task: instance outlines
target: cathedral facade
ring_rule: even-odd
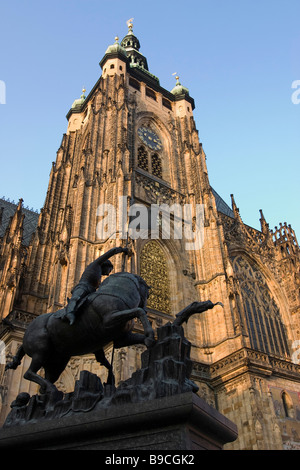
[[[5,361],[16,352],[28,323],[38,315],[63,308],[87,265],[114,246],[128,246],[130,256],[116,255],[112,260],[115,272],[123,270],[141,275],[151,287],[147,310],[154,329],[173,319],[178,312],[193,301],[209,300],[223,304],[193,317],[184,325],[185,335],[192,344],[192,380],[199,385],[199,395],[238,426],[239,437],[227,449],[300,449],[300,251],[293,228],[285,223],[271,231],[261,210],[261,231],[244,224],[233,196],[230,208],[210,185],[206,164],[206,156],[199,139],[193,114],[195,104],[187,89],[178,80],[172,91],[162,88],[158,78],[149,71],[146,57],[141,54],[139,41],[129,23],[128,35],[108,47],[100,64],[103,73],[91,91],[74,102],[67,115],[68,125],[51,170],[45,202],[40,214],[24,209],[21,199],[17,205],[4,199],[0,200],[0,338],[1,342],[0,385],[0,424],[4,421],[17,394],[23,391],[37,394],[37,387],[23,378],[31,360],[26,356],[17,370],[4,372]],[[104,377],[106,373],[93,356],[72,357],[56,385],[62,391],[71,392],[82,368]],[[113,364],[117,381],[125,380],[138,368],[142,346],[132,346],[114,351]],[[148,224],[137,227],[138,207]],[[112,344],[104,351],[109,359],[112,355]]]

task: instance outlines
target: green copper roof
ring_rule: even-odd
[[[76,99],[73,103],[71,109],[75,109],[81,107],[81,106],[84,102],[86,98],[85,94],[84,94],[86,90],[83,88],[82,92],[83,92],[80,98],[81,99]]]
[[[119,53],[123,55],[124,55],[125,58],[127,58],[127,54],[125,48],[120,45],[118,41],[119,41],[119,38],[117,37],[115,38],[115,42],[114,44],[109,46],[107,49],[105,54],[114,54]]]
[[[172,94],[177,96],[182,95],[188,95],[189,97],[189,91],[186,87],[182,86],[180,82],[179,83],[179,78],[177,75],[176,79],[177,81],[175,86],[171,91]]]

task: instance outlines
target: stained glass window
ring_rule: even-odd
[[[148,154],[142,145],[138,150],[138,167],[146,171],[150,170],[149,169],[148,160]]]
[[[159,243],[155,241],[149,241],[144,247],[140,256],[140,275],[151,287],[150,295],[147,303],[148,307],[165,313],[170,313],[170,285],[168,268],[166,258],[163,250]]]
[[[157,177],[162,178],[162,171],[161,160],[158,154],[154,153],[151,157],[152,174]]]

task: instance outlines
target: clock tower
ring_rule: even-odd
[[[223,302],[212,310],[194,316],[184,325],[185,335],[192,345],[191,356],[193,363],[192,380],[198,384],[200,396],[239,426],[239,439],[228,446],[238,449],[281,449],[289,429],[300,429],[297,419],[290,425],[295,410],[300,409],[299,397],[300,367],[292,358],[293,346],[299,339],[299,248],[293,229],[285,224],[272,233],[261,211],[261,232],[244,224],[233,196],[230,209],[210,185],[206,164],[206,156],[199,138],[193,114],[195,104],[188,89],[181,84],[178,76],[172,90],[166,90],[149,70],[146,57],[140,52],[140,42],[133,32],[132,22],[128,22],[128,33],[120,42],[117,36],[100,61],[101,75],[92,89],[74,101],[67,115],[68,125],[51,170],[45,203],[39,216],[36,229],[27,248],[23,250],[21,281],[15,290],[3,280],[11,268],[3,268],[0,301],[2,318],[7,317],[1,336],[9,354],[14,354],[22,336],[25,323],[37,315],[58,310],[64,306],[87,265],[114,246],[129,246],[131,256],[116,255],[112,260],[116,272],[123,270],[141,275],[152,288],[146,309],[154,329],[175,318],[175,314],[194,301]],[[72,357],[56,385],[64,392],[72,391],[81,369],[90,370],[106,380],[106,373],[92,356]],[[9,409],[9,405],[20,390],[33,392],[22,377],[29,365],[29,359],[25,357],[19,369],[0,375],[2,389],[6,390],[1,413],[2,422]],[[140,365],[141,345],[114,350],[113,365],[117,382],[127,379]],[[1,253],[7,251],[10,237],[3,238]],[[112,344],[105,352],[108,359],[112,359]],[[15,328],[10,330],[8,320]],[[136,331],[142,330],[137,322]]]

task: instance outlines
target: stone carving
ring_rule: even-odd
[[[158,182],[155,178],[150,175],[144,174],[142,171],[136,170],[136,181],[139,192],[139,197],[144,200],[149,201],[153,203],[157,203],[158,199],[163,203],[171,205],[175,203],[182,204],[186,203],[186,197],[181,193],[171,188],[168,183],[160,181]]]

